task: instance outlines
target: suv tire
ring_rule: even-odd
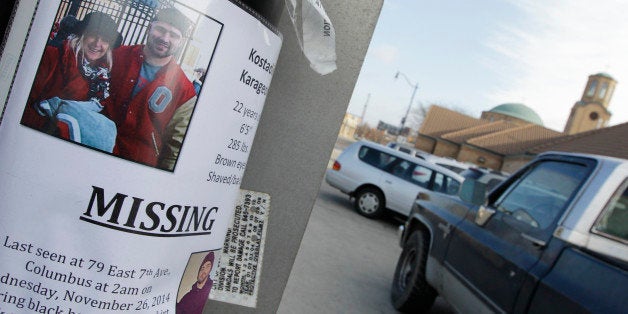
[[[371,218],[378,218],[384,213],[385,209],[385,201],[383,195],[379,189],[372,187],[366,187],[361,189],[356,193],[354,202],[354,206],[358,213],[366,217]]]
[[[417,312],[421,313],[425,312],[431,308],[437,296],[437,292],[427,283],[425,276],[425,272],[427,257],[428,240],[424,233],[420,230],[412,233],[404,245],[395,270],[391,293],[391,300],[394,307],[401,312]]]

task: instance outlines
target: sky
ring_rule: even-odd
[[[432,1],[384,0],[384,4],[347,111],[363,118],[370,126],[376,126],[379,120],[398,126],[409,107],[414,85],[418,85],[411,109],[437,104],[479,118],[482,113],[504,103],[522,103],[534,110],[543,120],[545,127],[562,132],[574,103],[580,100],[589,75],[605,72],[618,82],[608,108],[612,115],[609,125],[628,123],[628,0],[547,0],[456,0]],[[406,126],[418,127],[417,120],[409,120]],[[395,80],[398,70],[402,74]]]

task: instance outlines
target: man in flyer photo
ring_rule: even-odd
[[[194,87],[174,58],[192,29],[192,23],[185,15],[175,8],[164,8],[158,12],[149,27],[145,44],[119,47],[113,52],[113,68],[111,74],[111,106],[106,106],[105,111],[107,116],[116,123],[118,132],[114,155],[154,167],[172,171],[176,162],[191,116],[197,98]]]
[[[214,251],[209,251],[202,261],[198,271],[196,281],[191,288],[179,301],[176,306],[176,314],[198,314],[202,313],[203,308],[207,300],[213,284],[210,274],[214,263]]]
[[[110,94],[110,73],[112,66],[112,50],[122,42],[122,36],[117,30],[117,25],[109,15],[99,12],[89,12],[80,22],[71,17],[67,17],[66,21],[74,20],[71,29],[64,23],[63,35],[56,33],[55,41],[51,41],[46,45],[21,121],[23,125],[58,137],[76,142],[108,152],[112,152],[116,135],[116,127],[113,122],[100,113]]]

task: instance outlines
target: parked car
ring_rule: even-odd
[[[388,209],[401,214],[407,216],[419,192],[431,192],[452,195],[457,195],[460,186],[464,178],[454,172],[410,155],[373,142],[365,141],[358,141],[347,147],[338,157],[335,161],[332,168],[327,171],[325,179],[327,183],[353,198],[355,209],[361,214],[370,218],[375,218],[380,216]]]
[[[464,171],[470,167],[470,165],[458,161],[452,158],[435,156],[436,155],[431,155],[430,159],[429,157],[424,159],[426,160],[453,171],[459,174],[460,174]]]
[[[453,171],[457,173],[460,173],[470,167],[469,165],[458,161],[452,158],[442,157],[431,154],[426,152],[407,144],[394,142],[389,142],[386,146],[393,149],[409,154],[416,157],[433,163]]]
[[[430,200],[418,199],[401,231],[400,243],[402,249],[393,278],[391,300],[395,308],[403,312],[420,313],[429,309],[438,294],[460,313],[625,313],[628,308],[628,200],[628,160],[592,155],[553,152],[542,154],[487,194],[484,185],[471,178],[465,180],[458,198],[433,195]]]
[[[498,171],[484,168],[471,167],[459,173],[466,179],[473,179],[477,181],[486,185],[486,190],[490,191],[494,188],[500,183],[504,181],[510,175],[507,173]]]
[[[430,154],[419,149],[414,147],[414,146],[408,144],[395,142],[390,142],[385,146],[392,149],[403,152],[422,159],[426,158],[423,156],[430,155]]]

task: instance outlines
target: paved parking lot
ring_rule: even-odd
[[[371,220],[358,215],[353,209],[348,197],[322,182],[320,193],[314,207],[278,311],[280,313],[397,313],[390,303],[389,298],[391,282],[397,258],[401,250],[397,243],[397,228],[401,220],[390,218],[383,220]],[[439,297],[431,313],[453,313],[451,308]]]

